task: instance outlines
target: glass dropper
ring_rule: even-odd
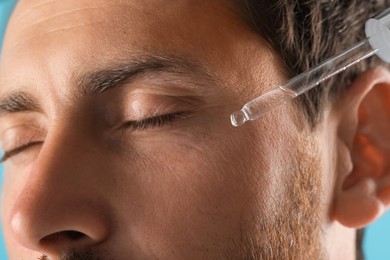
[[[255,120],[264,114],[289,101],[317,86],[328,79],[344,71],[350,67],[376,54],[385,62],[390,63],[390,7],[374,18],[369,19],[366,24],[366,33],[367,39],[325,61],[317,66],[291,79],[280,86],[264,94],[245,104],[241,110],[231,114],[231,121],[232,125],[237,127],[242,125],[246,122]]]

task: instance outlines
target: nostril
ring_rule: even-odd
[[[64,231],[65,233],[64,235],[68,237],[73,240],[76,240],[81,238],[85,236],[86,236],[86,235],[80,232],[76,231]]]
[[[61,245],[67,244],[72,245],[79,244],[81,241],[86,240],[91,240],[88,236],[81,232],[70,230],[68,231],[63,231],[52,234],[45,237],[40,240],[42,241],[40,241],[42,245],[46,245],[63,244]]]

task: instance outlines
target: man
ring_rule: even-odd
[[[231,127],[229,116],[246,102],[268,91],[294,75],[364,39],[364,21],[390,5],[389,1],[316,1],[150,0],[66,0],[20,0],[8,27],[1,63],[0,112],[0,132],[5,174],[2,215],[6,242],[11,259],[353,259],[358,257],[357,233],[384,213],[390,202],[390,106],[390,75],[377,60],[365,62],[297,100],[265,115],[259,120],[238,128]]]

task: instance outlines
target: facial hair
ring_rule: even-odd
[[[109,257],[106,253],[99,251],[94,251],[89,251],[80,252],[72,251],[63,253],[59,259],[62,260],[112,260],[115,258]],[[50,260],[50,258],[44,255],[39,258],[39,260]]]
[[[227,259],[263,260],[274,259],[326,259],[324,251],[321,246],[321,224],[323,217],[321,213],[325,210],[321,204],[322,182],[320,166],[321,162],[318,151],[313,143],[302,140],[297,149],[292,155],[294,163],[290,171],[281,174],[282,176],[280,189],[284,192],[282,198],[274,198],[273,204],[275,209],[262,214],[262,216],[252,216],[251,220],[246,219],[241,226],[241,238],[237,245],[238,254],[232,251],[227,254]],[[270,196],[268,193],[264,196]]]

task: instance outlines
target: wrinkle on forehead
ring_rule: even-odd
[[[10,23],[10,27],[14,40],[12,45],[39,37],[43,37],[50,33],[60,31],[70,30],[84,26],[90,25],[98,28],[104,24],[112,29],[116,31],[119,19],[132,20],[131,29],[142,24],[149,23],[153,20],[160,18],[178,17],[182,15],[176,11],[180,9],[188,12],[189,8],[209,8],[222,0],[205,1],[185,0],[171,0],[168,2],[161,0],[152,0],[148,1],[134,0],[112,0],[108,1],[104,0],[57,0],[43,1],[21,0],[18,5]]]
[[[52,1],[39,5],[29,6],[22,1],[17,7],[11,21],[9,29],[13,33],[9,35],[11,38],[12,46],[34,39],[44,37],[53,32],[70,30],[88,25],[92,25],[96,26],[100,23],[104,22],[102,10],[104,6],[99,7],[93,6],[68,6],[59,4],[58,1]]]
[[[27,25],[26,28],[33,26],[60,16],[64,16],[79,12],[91,10],[103,10],[100,14],[105,15],[109,18],[117,18],[111,14],[121,15],[131,9],[135,11],[154,16],[166,17],[166,13],[177,17],[181,15],[176,10],[187,10],[194,8],[194,10],[201,8],[205,9],[214,8],[214,15],[220,15],[218,11],[223,3],[224,6],[230,6],[226,0],[211,0],[206,1],[202,0],[171,0],[168,2],[164,0],[148,0],[150,1],[137,0],[65,0],[36,1],[30,0],[20,0],[18,4],[16,14],[14,14],[16,20],[22,21]],[[132,16],[135,14],[133,11]]]
[[[214,17],[207,18],[211,24],[215,23],[215,19],[221,20],[226,18],[226,9],[221,7],[220,3],[225,3],[225,0],[202,1],[196,0],[171,0],[168,2],[161,0],[152,0],[148,1],[136,0],[69,0],[65,1],[61,0],[39,1],[25,0],[21,0],[18,5],[10,23],[9,30],[11,33],[7,34],[5,46],[12,48],[23,43],[30,45],[33,41],[37,42],[41,46],[41,42],[51,35],[57,32],[64,34],[68,32],[76,30],[76,34],[82,30],[85,36],[88,32],[94,36],[96,31],[114,33],[118,36],[128,34],[131,30],[136,30],[148,24],[160,25],[158,27],[162,28],[164,26],[158,21],[163,21],[168,28],[181,21],[185,23],[185,20],[197,19],[197,17],[191,17],[203,9],[213,9],[213,13]]]
[[[20,29],[20,31],[24,31],[25,30],[43,23],[47,23],[51,21],[56,19],[61,18],[61,16],[75,15],[76,14],[79,12],[95,10],[97,10],[100,8],[98,7],[88,7],[90,8],[84,7],[86,8],[77,8],[69,10],[59,13],[57,13],[51,16],[45,17],[44,18],[26,26]]]

